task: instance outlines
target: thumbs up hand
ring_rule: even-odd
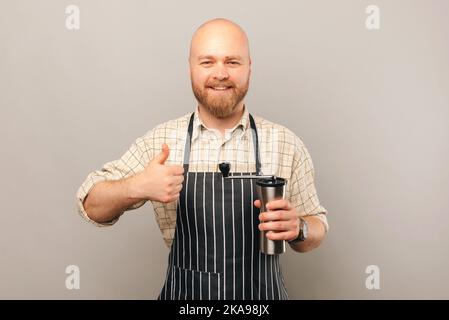
[[[174,166],[164,165],[169,156],[169,149],[168,145],[164,143],[162,146],[162,151],[151,160],[144,170],[138,173],[132,177],[132,182],[129,187],[134,190],[130,193],[138,196],[138,198],[166,203],[174,201],[178,199],[181,191],[184,178],[183,174],[184,170],[183,166]]]

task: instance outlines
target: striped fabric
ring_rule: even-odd
[[[221,173],[209,172],[189,172],[190,140],[186,141],[184,160],[184,181],[177,208],[177,222],[174,241],[170,251],[166,279],[158,299],[197,299],[210,299],[237,300],[253,299],[273,300],[288,299],[288,297],[279,263],[279,255],[267,255],[260,252],[260,240],[258,226],[259,209],[254,207],[253,202],[257,195],[254,181],[245,179],[238,180],[224,179]],[[254,133],[256,155],[258,142],[256,129],[253,121],[251,125]],[[189,136],[191,136],[193,115],[189,127]],[[256,157],[256,168],[260,167],[259,157]],[[235,173],[232,175],[252,174],[253,173]]]
[[[259,209],[251,205],[257,196],[253,180],[230,180],[222,179],[219,173],[192,172],[185,179],[185,190],[194,200],[189,203],[186,196],[182,195],[179,204],[180,216],[179,225],[175,233],[175,239],[169,257],[167,275],[159,299],[166,300],[200,299],[213,300],[273,300],[288,299],[287,293],[278,255],[267,255],[260,252],[258,229],[257,230]],[[213,209],[208,215],[205,209],[211,205]],[[233,207],[231,211],[225,209],[226,205]],[[213,197],[212,201],[208,201],[208,194]],[[241,206],[246,199],[247,206]],[[194,214],[188,215],[189,209]]]

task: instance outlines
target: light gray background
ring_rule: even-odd
[[[240,23],[247,32],[251,41],[253,72],[247,103],[252,112],[288,127],[303,139],[312,156],[316,172],[316,185],[321,202],[329,210],[330,232],[319,250],[301,255],[290,250],[281,258],[287,285],[292,299],[449,298],[448,216],[449,200],[449,125],[449,5],[447,1],[227,1],[120,1],[116,0],[38,1],[0,0],[0,133],[1,139],[0,298],[123,299],[154,299],[161,288],[165,273],[168,252],[155,221],[150,203],[123,216],[115,227],[99,229],[85,222],[76,212],[75,192],[88,173],[121,156],[135,139],[158,124],[194,110],[195,101],[191,92],[187,60],[190,37],[199,24],[214,17],[225,17]],[[381,8],[381,30],[370,31],[365,28],[365,7],[374,3]],[[81,30],[72,32],[65,28],[65,6],[77,4],[81,11]],[[81,273],[81,289],[67,291],[65,267],[72,264],[79,265]],[[370,264],[379,265],[381,290],[367,290],[365,268]]]

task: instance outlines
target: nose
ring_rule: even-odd
[[[227,68],[222,64],[218,63],[215,68],[214,73],[213,75],[214,79],[220,80],[224,80],[229,78],[229,73],[228,75]]]

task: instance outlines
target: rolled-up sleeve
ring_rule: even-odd
[[[80,215],[88,221],[99,227],[110,226],[118,221],[119,217],[111,221],[103,223],[96,222],[89,218],[84,207],[84,201],[91,190],[97,183],[104,181],[117,180],[129,177],[144,169],[152,157],[150,153],[152,149],[148,145],[148,139],[145,138],[151,133],[147,133],[145,136],[139,137],[123,155],[120,159],[106,163],[100,170],[96,170],[88,174],[88,176],[79,188],[76,194],[77,208]],[[144,205],[146,201],[141,201],[126,209],[126,211],[136,209]]]
[[[300,213],[305,216],[315,215],[321,220],[325,228],[326,232],[329,230],[329,226],[326,215],[327,211],[320,203],[315,185],[315,176],[313,163],[310,155],[307,149],[301,140],[296,136],[295,151],[293,161],[292,174],[290,180],[290,202],[298,211]]]

